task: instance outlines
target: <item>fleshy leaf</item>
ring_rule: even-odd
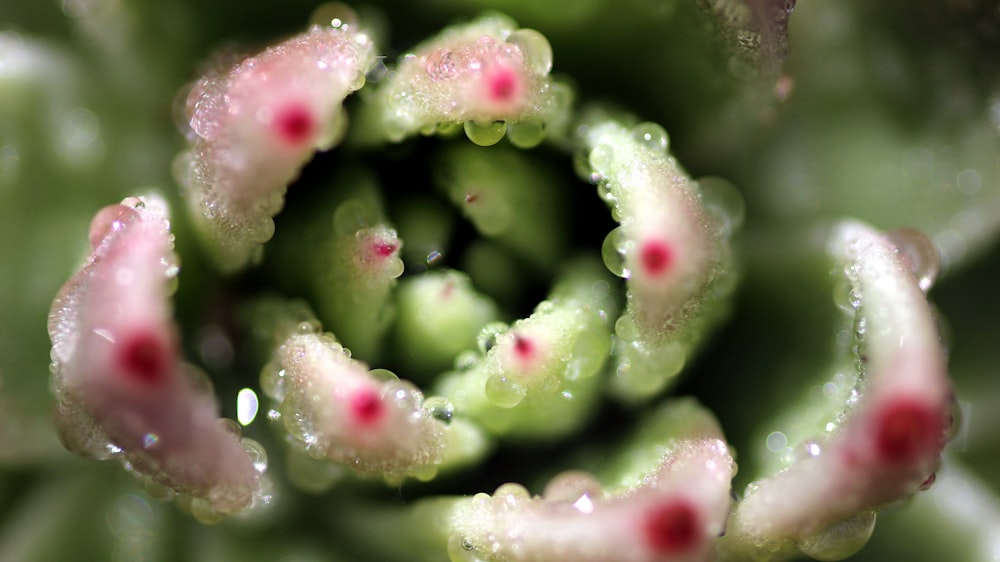
[[[233,433],[218,419],[217,406],[210,387],[192,367],[181,362],[177,331],[171,317],[169,296],[178,271],[166,204],[157,196],[127,198],[120,204],[104,208],[94,217],[90,229],[91,253],[78,273],[67,282],[56,297],[49,318],[49,333],[52,340],[52,386],[58,399],[57,424],[65,446],[75,453],[101,459],[118,458],[135,474],[180,495],[198,519],[215,520],[225,514],[236,513],[264,500],[260,476],[266,466],[260,446]]]
[[[277,329],[273,359],[265,366],[261,376],[262,388],[275,402],[273,419],[280,419],[295,448],[311,457],[339,463],[364,476],[381,476],[394,483],[408,475],[426,479],[432,478],[442,464],[464,456],[463,443],[454,441],[455,436],[463,437],[468,428],[461,424],[452,424],[453,408],[441,398],[424,398],[423,393],[411,384],[382,369],[370,370],[367,365],[357,360],[330,333],[321,333],[319,324],[306,307],[265,301],[258,305],[255,322],[268,324]]]
[[[912,232],[884,235],[861,223],[849,222],[840,225],[833,234],[829,249],[850,287],[857,371],[853,383],[838,375],[823,390],[845,398],[840,412],[827,421],[824,432],[794,444],[785,469],[750,484],[731,518],[727,541],[754,552],[773,551],[771,560],[792,558],[796,552],[792,542],[804,553],[827,561],[847,557],[865,544],[875,522],[875,511],[887,504],[910,496],[931,483],[951,425],[951,392],[944,352],[924,289],[929,287],[927,264],[917,260],[919,243]]]
[[[552,66],[552,51],[548,41],[537,31],[517,28],[514,22],[504,16],[494,14],[481,17],[471,22],[454,26],[418,46],[402,57],[396,70],[381,88],[375,102],[385,134],[390,140],[398,141],[419,131],[427,133],[456,131],[463,126],[468,137],[478,145],[496,144],[507,134],[515,145],[526,147],[533,146],[545,139],[545,123],[558,119],[559,112],[568,109],[569,93],[567,87],[552,82],[548,75]]]
[[[340,104],[348,94],[364,85],[366,73],[375,62],[374,45],[369,36],[344,23],[337,27],[316,27],[235,64],[232,68],[203,77],[193,87],[187,98],[190,149],[179,156],[177,170],[190,208],[221,271],[233,272],[261,259],[262,244],[273,236],[273,217],[281,210],[287,185],[298,175],[300,167],[318,150],[328,150],[341,139],[347,123]]]
[[[640,436],[623,451],[625,465],[644,465],[628,485],[604,490],[594,477],[578,470],[563,473],[550,480],[542,497],[532,496],[518,484],[504,484],[491,496],[484,493],[458,503],[452,510],[449,552],[452,561],[591,561],[654,562],[711,560],[713,539],[721,533],[730,507],[730,481],[737,467],[712,417],[689,401],[668,405],[649,419],[646,434]],[[637,464],[630,457],[636,454],[643,460]]]
[[[567,267],[549,299],[539,304],[532,315],[508,325],[501,323],[487,325],[479,335],[479,351],[469,351],[456,358],[456,370],[444,375],[437,386],[438,392],[452,400],[458,414],[477,421],[493,434],[539,439],[560,436],[577,427],[583,422],[603,381],[601,375],[611,347],[609,319],[617,307],[609,292],[611,287],[595,262],[582,261]]]
[[[667,151],[668,137],[662,127],[652,123],[642,123],[630,128],[616,121],[605,120],[580,127],[588,157],[585,170],[611,208],[613,218],[622,224],[607,236],[602,251],[605,263],[612,272],[627,279],[627,309],[615,324],[617,371],[614,387],[617,393],[626,398],[648,397],[661,391],[681,370],[709,328],[716,323],[736,280],[729,238],[742,219],[742,201],[732,187],[713,179],[710,190],[689,178]]]

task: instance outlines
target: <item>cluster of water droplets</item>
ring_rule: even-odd
[[[578,287],[557,286],[550,298],[540,303],[531,316],[510,324],[495,322],[485,325],[478,335],[476,349],[463,352],[456,357],[454,370],[438,380],[437,392],[452,399],[462,415],[477,422],[493,434],[520,434],[536,437],[562,434],[579,424],[602,379],[597,375],[602,372],[611,349],[610,316],[616,312],[608,284],[598,275],[581,272]],[[595,263],[587,263],[588,267],[597,268]]]
[[[327,22],[218,72],[205,76],[192,86],[185,101],[186,120],[183,125],[191,146],[175,160],[175,174],[189,202],[189,207],[223,271],[233,271],[260,259],[261,245],[273,236],[273,217],[283,206],[285,189],[315,150],[328,150],[342,138],[347,124],[341,104],[346,96],[364,85],[366,72],[375,62],[374,46],[368,36],[357,31],[355,24],[327,13]]]
[[[390,73],[381,93],[384,128],[388,138],[396,142],[418,131],[422,134],[452,134],[461,128],[472,142],[484,146],[496,144],[506,135],[515,146],[527,148],[537,145],[545,138],[547,126],[560,112],[568,109],[572,95],[567,85],[553,82],[548,78],[552,65],[552,49],[546,38],[534,29],[518,29],[512,20],[494,14],[446,30],[402,57],[396,70]]]
[[[614,274],[628,280],[627,311],[615,324],[618,390],[627,396],[650,396],[663,389],[669,380],[679,373],[704,334],[725,312],[724,304],[736,285],[736,267],[731,248],[731,237],[741,228],[744,215],[743,201],[738,191],[724,179],[711,177],[690,181],[669,152],[669,138],[664,128],[654,123],[640,123],[629,128],[617,122],[594,119],[579,126],[577,132],[585,149],[575,160],[578,175],[597,185],[599,197],[610,206],[612,217],[621,224],[606,236],[601,251],[605,265]]]
[[[274,402],[267,419],[283,426],[294,449],[302,457],[292,460],[293,481],[301,482],[306,489],[323,489],[341,476],[342,472],[315,461],[331,462],[364,476],[380,476],[388,481],[397,482],[407,475],[423,479],[432,479],[444,457],[443,432],[454,416],[454,407],[445,398],[437,397],[426,398],[417,387],[385,369],[371,369],[351,357],[351,353],[330,334],[324,333],[314,319],[298,321],[293,333],[276,348],[274,357],[261,372],[262,391]],[[366,398],[359,403],[358,396]]]

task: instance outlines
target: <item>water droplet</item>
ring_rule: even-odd
[[[632,316],[628,314],[624,314],[618,318],[614,327],[616,336],[622,340],[631,342],[637,340],[640,336],[639,330]]]
[[[378,221],[375,210],[367,203],[360,199],[351,199],[338,206],[334,213],[333,220],[333,226],[336,233],[342,235],[353,235],[360,230],[374,226]]]
[[[530,500],[531,496],[529,491],[522,485],[515,483],[505,483],[498,487],[495,491],[493,495],[495,499],[500,500],[509,507],[514,507],[518,504],[526,500]]]
[[[926,491],[933,487],[936,481],[936,472],[932,472],[920,485],[918,488],[919,491]]]
[[[426,258],[426,262],[429,267],[436,265],[442,261],[443,261],[443,256],[441,252],[434,250],[428,253]]]
[[[323,3],[315,9],[310,16],[309,21],[309,26],[315,26],[326,27],[345,30],[350,29],[356,29],[359,21],[357,14],[354,10],[345,4],[337,2]]]
[[[119,539],[126,539],[138,533],[149,532],[154,522],[154,513],[148,502],[138,495],[128,494],[119,498],[110,506],[106,516],[107,523],[112,534]]]
[[[379,368],[369,371],[369,375],[375,380],[384,383],[399,381],[399,377],[391,371],[384,369]]]
[[[769,433],[766,439],[766,445],[768,450],[773,453],[779,453],[784,452],[788,444],[787,438],[784,433],[777,431]]]
[[[558,474],[549,481],[543,492],[543,498],[548,501],[568,502],[572,503],[577,501],[584,495],[589,496],[591,500],[602,498],[604,494],[601,484],[592,474],[584,471],[570,470]]]
[[[798,539],[796,543],[801,552],[817,560],[826,561],[842,560],[854,554],[866,545],[872,534],[876,520],[876,515],[874,511],[870,511],[843,521],[806,537]]]
[[[226,432],[239,438],[243,437],[242,436],[242,429],[240,425],[235,421],[231,419],[227,418],[220,418],[218,421],[219,423]]]
[[[428,411],[433,418],[445,423],[449,424],[454,416],[454,406],[447,398],[437,396],[426,399],[423,405],[424,409]]]
[[[482,356],[481,353],[472,350],[468,350],[460,353],[455,360],[455,369],[458,371],[466,371],[476,366],[479,362]]]
[[[922,233],[914,229],[905,228],[892,231],[887,234],[888,238],[896,247],[903,262],[914,274],[922,291],[927,292],[932,286],[940,271],[940,257],[934,244]]]
[[[260,380],[262,391],[268,396],[276,400],[280,401],[284,399],[284,384],[285,370],[281,368],[280,362],[276,361],[272,361],[265,365],[262,369]]]
[[[551,46],[546,37],[536,30],[524,28],[513,32],[507,37],[507,42],[518,45],[524,53],[526,62],[533,72],[540,75],[547,75],[551,70],[553,62],[553,54]]]
[[[148,433],[143,436],[142,441],[143,448],[148,450],[156,446],[159,442],[159,438],[157,434],[153,433]]]
[[[957,177],[956,184],[959,190],[966,194],[972,195],[979,192],[982,186],[983,182],[981,175],[976,170],[970,169],[966,169],[959,173]]]
[[[739,190],[728,181],[722,178],[714,176],[701,177],[697,182],[701,192],[701,200],[706,211],[718,226],[720,233],[724,236],[729,236],[741,228],[745,218],[745,202]]]
[[[667,149],[669,142],[669,138],[665,129],[657,123],[651,122],[646,122],[636,125],[632,130],[632,135],[634,139],[642,145],[649,149],[659,153],[664,153]]]
[[[470,539],[457,534],[454,534],[449,537],[448,544],[448,557],[451,562],[487,562],[487,558],[481,555],[476,548],[475,543]]]
[[[237,399],[237,420],[241,425],[246,426],[253,422],[258,412],[259,406],[259,400],[254,390],[247,388],[243,388],[238,392]]]
[[[607,177],[610,173],[614,162],[614,151],[612,147],[608,145],[598,145],[591,150],[588,156],[588,162],[593,172],[603,177]]]
[[[851,302],[852,285],[845,280],[837,283],[834,288],[833,293],[833,299],[836,306],[845,312],[852,314],[855,312],[855,307]]]
[[[500,322],[494,322],[484,326],[477,337],[477,344],[478,348],[482,354],[486,354],[496,346],[498,336],[510,329],[507,324]]]
[[[518,406],[527,394],[527,389],[522,385],[503,375],[492,375],[487,379],[485,387],[485,392],[488,399],[494,404],[502,408],[512,408]]]
[[[610,352],[612,341],[610,335],[606,331],[597,329],[589,329],[581,332],[574,343],[572,352],[563,376],[567,380],[572,381],[591,377],[599,372]]]
[[[262,474],[266,471],[268,464],[268,459],[266,451],[262,444],[254,440],[245,438],[240,441],[242,447],[247,453],[255,470],[258,474]]]
[[[510,142],[515,147],[523,149],[529,149],[538,145],[545,139],[546,133],[546,125],[543,120],[536,118],[531,118],[508,124],[507,135]]]
[[[486,123],[482,123],[470,120],[464,123],[464,129],[467,137],[474,143],[480,146],[492,146],[499,142],[504,136],[507,130],[507,124],[503,121],[498,121]]]
[[[610,232],[605,238],[601,250],[602,258],[606,267],[615,275],[627,279],[631,276],[631,272],[626,266],[626,254],[627,240],[623,227],[617,227]]]
[[[224,520],[225,515],[213,508],[209,501],[199,498],[193,498],[188,506],[191,514],[196,520],[204,524],[217,524]]]

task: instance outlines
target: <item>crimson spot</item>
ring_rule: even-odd
[[[376,424],[383,417],[385,410],[384,404],[379,397],[376,392],[371,389],[364,388],[357,390],[351,398],[350,407],[355,420],[362,425],[369,426]]]
[[[398,248],[398,244],[394,242],[389,242],[381,240],[377,240],[372,243],[371,248],[375,255],[382,257],[388,257],[394,254]]]
[[[151,332],[142,331],[129,335],[117,345],[117,363],[122,372],[132,380],[144,384],[157,384],[164,380],[168,372],[171,353],[161,339]]]
[[[911,462],[930,452],[937,446],[943,435],[943,419],[924,403],[911,399],[903,399],[887,404],[877,415],[874,435],[876,451],[881,459],[887,463],[900,464]]]
[[[669,245],[663,242],[656,240],[650,240],[643,243],[639,251],[639,262],[645,273],[651,277],[656,277],[666,272],[671,266],[674,260],[674,256],[673,251]]]
[[[290,145],[300,145],[306,143],[314,134],[316,125],[313,115],[307,107],[301,104],[293,104],[280,109],[277,113],[273,122],[273,126],[281,139]]]
[[[514,338],[513,348],[516,355],[520,360],[525,361],[531,359],[535,351],[535,344],[531,339],[521,335],[515,335]]]
[[[508,102],[513,100],[517,95],[519,88],[518,77],[512,70],[505,68],[500,68],[492,72],[488,77],[488,92],[491,99],[496,102]]]
[[[701,542],[700,522],[698,513],[694,506],[684,500],[674,500],[656,506],[645,514],[643,525],[644,536],[650,549],[659,554],[676,554],[691,550]]]

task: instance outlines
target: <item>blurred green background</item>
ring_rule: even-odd
[[[739,188],[746,199],[747,218],[740,248],[744,277],[732,318],[708,345],[677,392],[694,394],[715,411],[740,455],[739,488],[746,482],[774,407],[806,395],[824,372],[833,349],[835,306],[818,235],[837,217],[856,217],[886,229],[914,226],[927,234],[942,253],[943,275],[930,294],[940,311],[964,425],[948,454],[966,468],[944,466],[941,476],[957,486],[981,481],[978,504],[958,504],[969,520],[941,511],[959,493],[932,491],[882,515],[871,545],[856,560],[962,560],[983,537],[998,536],[1000,405],[1000,257],[995,244],[1000,225],[1000,7],[989,0],[802,1],[789,20],[789,55],[777,71],[767,56],[758,70],[734,44],[732,23],[716,15],[732,8],[723,0],[582,0],[564,3],[523,0],[383,0],[369,4],[383,50],[390,60],[457,17],[495,8],[544,33],[553,44],[556,74],[570,77],[581,100],[605,100],[662,125],[670,132],[671,149],[694,177],[723,176]],[[336,531],[341,491],[315,498],[287,492],[261,517],[207,528],[144,496],[116,466],[78,460],[61,449],[51,425],[46,318],[51,298],[84,256],[88,221],[97,209],[138,191],[159,188],[181,209],[170,163],[184,142],[176,126],[176,96],[218,49],[254,49],[304,28],[316,1],[224,0],[0,0],[0,560],[364,560],[367,554]],[[202,306],[226,294],[268,283],[268,272],[254,271],[232,280],[220,279],[206,267],[182,214],[175,211],[178,250],[184,262],[176,308],[190,347],[196,351],[196,335],[211,323]],[[491,465],[439,490],[488,491],[505,479],[550,473],[542,459],[587,445],[590,433],[553,450],[503,450]],[[256,385],[256,373],[236,367],[212,371],[225,413],[233,416],[236,388]],[[596,440],[624,431],[632,415],[610,406]],[[430,177],[406,177],[411,193],[432,192]],[[426,490],[371,492],[397,502]],[[569,156],[546,153],[572,179]],[[577,245],[603,237],[601,233],[575,232]],[[574,197],[594,197],[593,187],[578,183]],[[246,432],[267,436],[259,421]],[[513,465],[523,469],[509,476],[502,469]],[[602,213],[599,203],[584,212]]]

